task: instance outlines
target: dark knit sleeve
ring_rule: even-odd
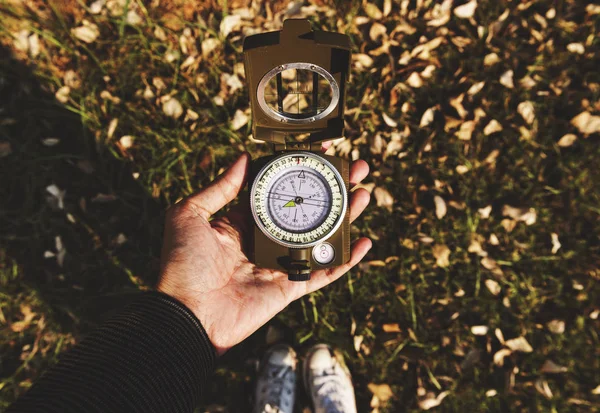
[[[29,391],[9,408],[9,412],[192,412],[199,401],[202,386],[213,369],[216,359],[216,353],[206,333],[198,320],[188,308],[173,298],[157,292],[146,293],[92,333],[70,351],[52,368],[40,378]]]

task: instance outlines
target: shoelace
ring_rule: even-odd
[[[335,371],[335,367],[332,368],[324,370],[324,374],[314,378],[314,384],[317,389],[317,395],[321,396],[321,400],[323,401],[323,407],[327,413],[343,413],[345,401],[339,389],[345,385],[341,382],[340,373]]]
[[[279,413],[281,412],[279,404],[281,403],[282,399],[282,394],[284,390],[285,377],[291,369],[289,366],[284,368],[279,368],[276,370],[274,369],[269,372],[270,377],[273,379],[269,386],[267,391],[266,398],[265,413]]]

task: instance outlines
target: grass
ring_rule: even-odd
[[[316,27],[350,34],[356,53],[371,54],[373,66],[353,65],[353,77],[348,94],[346,134],[352,155],[369,161],[376,198],[352,231],[372,238],[375,244],[366,261],[338,283],[292,304],[271,323],[223,358],[199,411],[248,411],[257,361],[271,339],[282,336],[302,350],[319,341],[339,347],[354,375],[359,411],[372,411],[373,385],[389,385],[392,397],[378,406],[380,412],[418,411],[427,393],[448,392],[437,411],[600,411],[600,396],[592,392],[600,383],[599,331],[600,273],[600,179],[598,133],[585,136],[570,122],[579,112],[599,113],[598,16],[582,2],[479,2],[472,21],[454,16],[441,27],[430,26],[432,4],[404,12],[396,2],[387,17],[358,2],[317,3],[306,10]],[[245,87],[232,92],[225,75],[240,74],[242,33],[238,27],[226,37],[220,27],[223,17],[238,12],[242,2],[124,2],[141,17],[141,24],[129,25],[125,9],[91,15],[91,4],[80,1],[22,3],[0,0],[0,140],[4,155],[0,160],[0,352],[0,408],[6,408],[72,345],[139,291],[151,288],[157,277],[164,208],[210,182],[242,150],[258,157],[269,149],[249,139],[250,125],[232,131],[231,121],[236,111],[249,108]],[[287,5],[268,4],[244,21],[244,31],[278,28]],[[492,358],[504,346],[503,340],[524,337],[534,350],[509,354],[501,367]],[[505,205],[535,210],[536,223],[515,222],[502,213]],[[81,42],[72,32],[85,18],[101,31],[93,43]],[[39,36],[40,52],[18,50],[14,44],[20,30]],[[54,97],[71,69],[81,81],[61,104]],[[387,41],[370,39],[373,18],[383,25],[392,41],[385,53],[373,52]],[[423,42],[442,37],[439,47],[399,64],[400,59]],[[167,95],[175,97],[185,111],[177,120],[162,111]],[[409,75],[433,65],[435,69],[420,87],[407,87]],[[477,120],[470,140],[457,139],[455,131],[468,120]],[[532,101],[536,119],[528,124],[517,109],[522,101]],[[53,184],[65,191],[62,209],[46,189]],[[385,146],[407,127],[400,148],[386,153]],[[551,375],[541,368],[548,359],[568,370]],[[435,195],[444,198],[448,214],[436,218]],[[468,248],[477,240],[497,268]],[[434,256],[435,246],[449,248],[448,266]],[[492,118],[503,126],[501,131],[487,135],[482,131]],[[464,120],[450,100],[464,93]],[[509,89],[498,81],[511,68],[515,86]],[[578,139],[568,148],[556,143],[569,132]],[[548,322],[564,321],[564,333],[550,333]],[[421,127],[423,114],[429,108],[435,108],[434,121]],[[487,335],[473,335],[471,326],[488,325]],[[484,65],[484,57],[493,52],[500,58],[494,65]],[[216,48],[207,54],[202,41],[216,39]],[[552,254],[552,234],[557,234],[562,247]],[[67,250],[61,266],[55,256],[61,244]],[[567,51],[573,42],[584,46],[584,54]],[[477,82],[486,82],[477,94],[466,93]],[[383,112],[399,123],[396,128],[385,124]],[[134,137],[130,148],[118,141],[126,135]],[[60,138],[54,147],[43,144],[45,138]],[[478,209],[492,206],[488,219]],[[387,191],[394,202],[385,202],[381,191]],[[497,296],[487,286],[498,283]],[[155,96],[144,98],[147,87]],[[307,400],[301,396],[299,412]]]

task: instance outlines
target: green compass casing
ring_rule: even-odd
[[[345,92],[350,66],[350,39],[344,34],[312,30],[310,22],[305,19],[289,19],[284,22],[282,30],[249,36],[244,41],[244,58],[246,78],[248,82],[252,115],[252,130],[255,139],[270,142],[273,146],[274,154],[256,159],[251,162],[249,185],[249,203],[254,221],[253,236],[250,248],[250,258],[258,266],[286,271],[291,281],[309,281],[311,271],[339,266],[349,261],[350,249],[349,206],[348,202],[349,164],[346,159],[321,154],[322,142],[342,137]]]

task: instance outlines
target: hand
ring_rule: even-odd
[[[309,282],[292,282],[284,272],[271,269],[259,268],[249,261],[243,250],[243,245],[252,219],[249,212],[236,208],[224,218],[209,220],[213,214],[234,200],[245,184],[249,160],[248,154],[243,154],[221,177],[198,193],[178,203],[167,211],[164,240],[161,259],[161,273],[157,289],[176,298],[184,304],[197,316],[220,355],[249,336],[293,301],[304,295],[319,289],[338,279],[361,260],[373,245],[368,238],[361,238],[353,245],[350,262],[341,266],[313,272]],[[350,221],[355,220],[369,203],[370,195],[368,191],[360,189],[350,195]],[[368,175],[369,169],[366,162],[360,160],[353,163],[350,173],[350,181],[352,185],[359,183]]]

